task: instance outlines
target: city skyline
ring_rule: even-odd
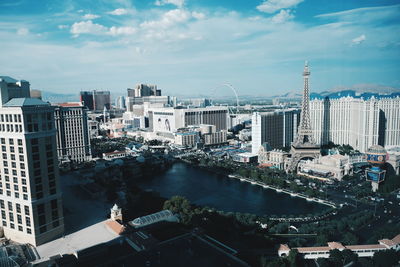
[[[60,93],[97,89],[120,92],[141,82],[156,84],[168,94],[209,93],[219,89],[229,95],[229,90],[220,85],[228,81],[235,86],[239,94],[273,95],[300,90],[301,80],[297,70],[309,59],[313,76],[311,83],[311,92],[317,92],[340,86],[350,87],[355,84],[377,84],[399,88],[400,84],[397,74],[400,69],[398,62],[400,56],[398,52],[400,38],[393,33],[399,30],[399,1],[346,1],[324,2],[294,0],[242,1],[221,1],[163,0],[159,1],[115,1],[111,3],[85,1],[43,1],[34,5],[28,1],[2,1],[0,12],[0,36],[7,41],[2,44],[1,56],[7,64],[3,68],[3,74],[19,79],[25,79],[31,82],[31,88]]]

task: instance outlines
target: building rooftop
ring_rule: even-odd
[[[60,103],[56,104],[57,106],[66,107],[83,107],[83,104],[80,102],[68,102],[64,103]]]
[[[0,81],[3,81],[7,83],[14,83],[18,82],[17,80],[8,76],[0,76]]]
[[[31,106],[47,106],[50,104],[48,103],[36,98],[13,98],[3,105],[5,107],[14,107]]]

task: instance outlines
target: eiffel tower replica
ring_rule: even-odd
[[[287,167],[287,171],[295,172],[298,164],[301,159],[308,158],[315,158],[319,157],[320,153],[320,145],[315,142],[313,138],[312,133],[310,118],[309,80],[310,73],[307,60],[303,72],[304,81],[304,85],[302,103],[302,108],[300,122],[298,129],[297,137],[292,144],[290,153],[291,155],[291,159]]]

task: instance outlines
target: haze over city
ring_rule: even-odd
[[[400,267],[400,0],[219,0],[0,0],[0,150],[0,265],[19,267],[65,266],[240,267]]]
[[[299,0],[201,1],[197,0],[119,1],[53,1],[3,0],[0,4],[0,36],[2,40],[0,55],[3,61],[2,72],[16,78],[29,80],[32,88],[59,93],[77,93],[81,90],[92,89],[110,90],[112,94],[121,92],[137,83],[154,83],[170,95],[210,94],[224,82],[228,82],[235,86],[239,94],[272,95],[301,90],[301,78],[297,75],[306,60],[312,62],[312,91],[323,91],[339,86],[350,87],[356,84],[375,84],[399,88],[400,35],[393,34],[400,31],[399,6],[398,1],[335,1]]]

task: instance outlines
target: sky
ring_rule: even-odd
[[[58,93],[77,93],[81,90],[109,90],[115,94],[122,92],[138,83],[157,84],[165,95],[210,96],[216,94],[231,94],[230,89],[222,84],[229,83],[242,95],[266,96],[301,90],[302,86],[302,72],[305,60],[309,61],[311,72],[311,91],[317,92],[340,86],[349,87],[356,84],[376,84],[400,88],[400,1],[368,0],[136,0],[0,0],[0,74],[30,81],[31,88]]]

